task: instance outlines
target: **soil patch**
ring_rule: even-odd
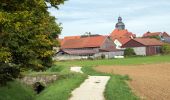
[[[129,84],[130,86],[137,95],[140,95],[141,99],[150,100],[170,100],[170,63],[163,63],[159,64],[148,64],[142,65],[124,66],[99,66],[94,69],[101,72],[111,73],[114,74],[129,75],[129,77],[133,80],[129,82]]]

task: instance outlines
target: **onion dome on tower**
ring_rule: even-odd
[[[115,28],[119,30],[125,30],[125,25],[122,21],[122,19],[119,15],[118,19],[118,23],[116,23]]]

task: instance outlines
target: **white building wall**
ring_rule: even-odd
[[[137,54],[135,55],[141,55],[146,56],[146,47],[135,47],[133,48],[135,53]]]
[[[122,44],[116,39],[115,38],[114,42],[116,46],[116,49],[121,49]]]
[[[59,61],[70,60],[74,60],[87,59],[89,57],[87,56],[80,56],[66,55],[59,55],[61,56],[57,56],[53,57],[53,60]]]
[[[53,60],[61,61],[64,60],[77,60],[84,59],[88,59],[89,57],[94,59],[103,56],[101,55],[105,55],[105,58],[124,58],[124,51],[117,51],[115,52],[104,52],[96,53],[95,55],[91,56],[81,56],[67,55],[58,55],[53,57]]]
[[[118,51],[114,52],[101,52],[94,55],[94,58],[101,57],[103,55],[105,55],[106,58],[112,58],[121,57],[122,58],[123,57],[124,59],[124,51]]]

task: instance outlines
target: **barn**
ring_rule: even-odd
[[[132,39],[128,41],[128,42],[123,45],[122,44],[122,48],[133,48],[137,56],[138,55],[144,55],[142,56],[155,55],[161,53],[160,48],[161,50],[161,46],[164,44],[162,42],[156,39],[152,38],[134,38],[136,39]]]
[[[121,50],[117,50],[114,43],[110,37],[106,36],[97,35],[99,36],[94,36],[82,37],[74,39],[70,39],[64,40],[64,41],[61,45],[60,51],[56,54],[55,58],[61,60],[61,59],[64,60],[81,59],[86,59],[90,57],[95,58],[96,58],[100,57],[104,55],[106,59],[107,58],[112,58],[116,56],[123,56],[123,51]]]

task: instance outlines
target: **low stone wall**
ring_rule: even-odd
[[[35,83],[39,82],[45,86],[48,84],[53,82],[58,79],[59,75],[39,75],[35,76],[25,76],[19,80],[22,81],[20,82],[27,84],[28,85],[32,85],[32,87]]]

